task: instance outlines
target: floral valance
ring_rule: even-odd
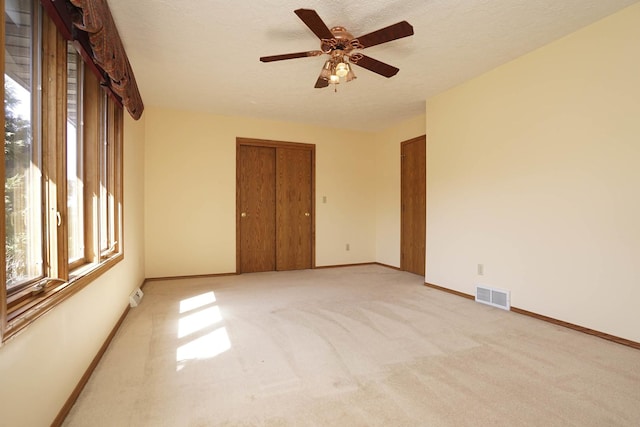
[[[116,95],[133,118],[137,120],[141,117],[144,107],[133,72],[106,0],[66,0],[62,1],[48,0],[42,0],[43,4],[61,30],[64,36],[77,42],[83,52],[83,57],[88,57],[98,69],[102,83]],[[95,71],[96,67],[91,67]]]

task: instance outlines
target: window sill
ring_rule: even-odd
[[[69,281],[56,285],[52,286],[47,290],[35,295],[27,301],[15,307],[9,309],[7,315],[7,322],[2,339],[3,343],[11,339],[40,317],[91,283],[118,263],[124,259],[123,253],[118,253],[98,264],[93,264],[81,267],[73,272]]]

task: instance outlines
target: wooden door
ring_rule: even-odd
[[[306,149],[284,148],[277,148],[276,159],[276,270],[291,270],[311,268],[312,264],[311,260],[312,256],[311,244],[312,228],[312,152]]]
[[[313,268],[315,239],[314,226],[314,145],[257,140],[237,138],[237,203],[236,238],[237,243],[236,268],[238,273],[265,271],[303,269]]]
[[[422,136],[401,143],[401,269],[410,272],[421,275],[425,275],[426,210],[426,137]]]
[[[275,201],[276,197],[275,188],[276,174],[275,169],[276,149],[272,147],[264,147],[244,145],[238,145],[238,182],[239,240],[238,272],[244,272],[275,271],[276,248],[275,239],[275,228],[276,220]]]

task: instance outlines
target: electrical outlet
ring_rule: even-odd
[[[346,251],[350,251],[350,245],[348,242],[346,245]]]

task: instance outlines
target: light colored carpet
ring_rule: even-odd
[[[65,422],[64,426],[460,426],[640,426],[640,351],[422,286],[424,278],[375,265],[343,268],[249,274],[227,277],[149,282],[142,304],[131,311]]]

